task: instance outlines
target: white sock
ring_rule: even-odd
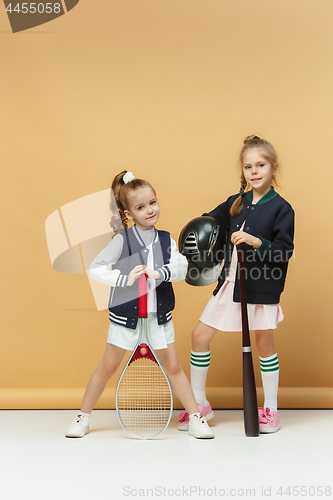
[[[189,415],[189,419],[192,420],[192,418],[196,417],[200,418],[201,416],[200,412],[197,412]]]
[[[279,363],[277,353],[273,355],[265,358],[260,357],[260,362],[261,374],[265,399],[264,402],[264,407],[272,410],[277,412],[277,400],[279,377]]]
[[[209,403],[207,400],[205,390],[206,379],[210,363],[210,351],[204,352],[195,352],[191,351],[191,384],[194,395],[196,400],[199,405],[205,407],[209,405]]]
[[[89,418],[90,418],[91,414],[89,413],[85,413],[80,410],[78,414],[78,416],[82,416],[80,415],[85,416]]]

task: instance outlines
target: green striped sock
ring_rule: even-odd
[[[210,351],[204,353],[191,351],[191,365],[198,367],[204,368],[209,367],[210,363]]]
[[[262,372],[272,372],[278,370],[279,370],[279,363],[277,354],[275,352],[275,354],[269,357],[265,358],[260,357],[260,368]]]
[[[191,351],[191,384],[194,395],[196,400],[198,404],[204,407],[210,405],[206,398],[205,387],[206,383],[206,379],[209,367],[210,361],[210,351],[204,352],[195,352]]]
[[[273,355],[265,358],[259,357],[260,361],[261,374],[262,378],[265,401],[263,406],[277,412],[277,396],[278,392],[279,372],[279,363],[277,354],[276,353]]]

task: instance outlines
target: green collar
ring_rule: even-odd
[[[274,198],[278,195],[278,192],[277,194],[272,186],[270,190],[255,204],[257,205],[261,205],[268,202],[269,201]],[[251,189],[246,195],[246,200],[250,203],[252,203],[253,195],[253,193]]]

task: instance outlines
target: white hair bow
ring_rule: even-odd
[[[128,172],[123,176],[122,180],[123,179],[124,184],[126,184],[131,181],[135,179],[135,177],[132,172]]]

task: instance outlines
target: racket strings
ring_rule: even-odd
[[[155,361],[145,358],[141,358],[133,362],[129,365],[124,373],[119,385],[118,392],[118,413],[124,427],[132,434],[138,437],[150,437],[159,433],[163,430],[169,421],[172,402],[172,397],[169,384],[163,372],[160,367]]]

